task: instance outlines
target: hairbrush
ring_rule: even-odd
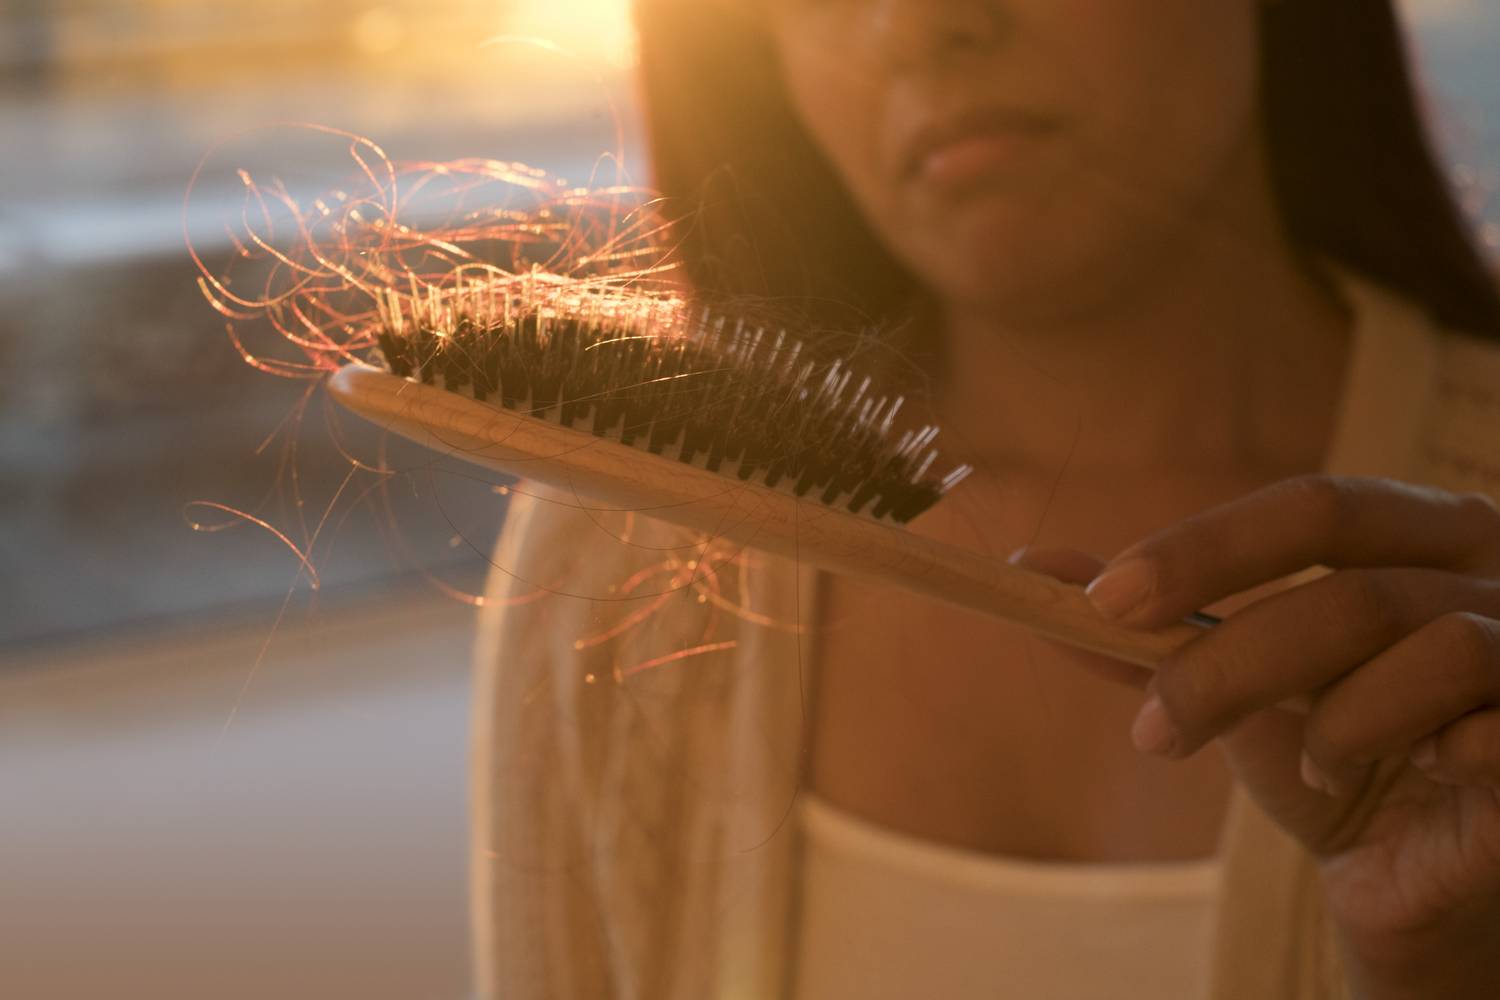
[[[472,283],[378,295],[369,363],[350,363],[331,374],[327,385],[336,401],[382,427],[461,460],[572,491],[602,507],[626,509],[831,571],[874,580],[1027,627],[1046,637],[1150,668],[1214,621],[1201,615],[1156,632],[1127,628],[1104,619],[1076,585],[917,535],[901,526],[936,503],[969,472],[966,465],[939,472],[935,427],[901,427],[901,397],[877,392],[872,377],[858,373],[852,359],[828,356],[797,337],[675,299],[575,284],[544,295],[508,284]]]

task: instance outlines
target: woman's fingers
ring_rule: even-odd
[[[1377,717],[1405,711],[1424,674],[1423,664],[1438,661],[1477,670],[1478,642],[1454,652],[1461,639],[1432,623],[1456,611],[1475,615],[1500,614],[1500,585],[1450,573],[1421,569],[1343,570],[1252,604],[1164,660],[1151,687],[1163,710],[1148,733],[1150,749],[1172,756],[1187,756],[1252,714],[1304,693],[1321,691],[1410,638],[1414,651],[1401,662],[1408,675],[1399,686],[1375,680],[1352,689],[1356,708],[1335,706],[1341,712],[1368,712]],[[1390,678],[1390,669],[1381,669],[1380,678]]]
[[[1089,587],[1089,595],[1103,612],[1133,626],[1160,627],[1223,598],[1311,566],[1423,566],[1463,573],[1480,573],[1500,567],[1500,510],[1480,494],[1457,494],[1391,480],[1314,475],[1286,480],[1188,519],[1133,546],[1114,559]]]
[[[1412,750],[1411,761],[1434,780],[1444,783],[1488,786],[1500,789],[1500,709],[1493,708],[1474,712],[1457,720],[1432,736],[1418,743]]]
[[[1420,767],[1416,748],[1439,733],[1433,746],[1443,748],[1443,762],[1469,775],[1485,769],[1500,780],[1500,730],[1487,722],[1462,723],[1500,706],[1500,621],[1461,611],[1438,617],[1331,686],[1315,704],[1303,734],[1308,763],[1332,790],[1352,784],[1370,765],[1385,757],[1410,753]]]

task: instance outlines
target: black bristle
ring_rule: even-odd
[[[377,335],[377,345],[386,366],[393,374],[403,377],[409,377],[413,371],[408,349],[408,341],[387,330],[381,330]]]
[[[688,320],[675,313],[663,322],[648,298],[633,303],[616,293],[540,307],[524,296],[489,301],[459,292],[451,300],[416,301],[406,313],[394,296],[374,339],[379,358],[391,372],[639,448],[877,518],[905,523],[929,508],[967,472],[966,466],[942,476],[926,474],[933,461],[930,430],[893,439],[889,430],[901,401],[880,396],[841,359],[822,359],[796,339],[706,313]]]

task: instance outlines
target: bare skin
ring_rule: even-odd
[[[1135,690],[1102,682],[1068,662],[1066,654],[1014,627],[854,581],[829,577],[820,596],[820,644],[813,721],[811,785],[823,797],[883,825],[947,843],[1006,855],[1078,861],[1166,860],[1207,856],[1216,850],[1230,775],[1219,756],[1204,753],[1179,770],[1130,751],[1127,734],[1140,699]],[[1094,490],[1083,482],[1062,485],[1051,501],[1044,535],[1070,539],[1089,538],[1103,552],[1120,548],[1164,516],[1182,516],[1239,491],[1235,483],[1143,483],[1127,501],[1112,480],[1112,523],[1101,523]],[[1037,480],[1022,492],[1011,477],[1003,487],[991,480],[969,486],[993,496],[1007,516],[985,525],[986,548],[1003,553],[1027,541],[1049,485]],[[953,541],[973,542],[974,528],[953,512],[924,521],[919,531]]]
[[[1001,557],[1022,545],[1114,553],[1159,528],[1282,478],[1320,468],[1331,432],[1347,349],[1346,317],[1315,282],[1292,266],[1246,268],[1257,253],[1291,261],[1274,230],[1267,227],[1259,250],[1205,230],[1183,244],[1181,269],[1161,282],[1155,302],[1139,298],[1129,313],[1056,328],[1047,339],[1000,332],[969,312],[950,327],[951,370],[935,401],[950,448],[976,464],[981,474],[916,525],[917,530]],[[1070,669],[1067,654],[1003,625],[835,578],[829,581],[813,753],[813,783],[822,795],[889,826],[952,843],[1010,854],[1080,860],[1156,860],[1206,856],[1216,847],[1229,787],[1228,770],[1215,754],[1202,755],[1180,770],[1123,751],[1139,698]]]
[[[791,2],[782,11],[789,83],[817,96],[804,115],[897,248],[940,294],[948,365],[934,400],[949,451],[976,464],[980,474],[923,519],[915,529],[1003,557],[1020,545],[1061,545],[1112,554],[1148,532],[1281,477],[1320,467],[1347,347],[1344,315],[1294,259],[1276,226],[1255,136],[1222,124],[1205,133],[1187,108],[1156,138],[1173,156],[1120,144],[1132,118],[1160,103],[1148,89],[1114,99],[1103,113],[1091,110],[1096,89],[1122,90],[1110,80],[1055,73],[1044,62],[1127,70],[1162,54],[1127,49],[1106,34],[1125,22],[1098,24],[1094,38],[1069,37],[1070,11],[1038,3],[1011,5],[991,35],[977,4],[952,4],[946,15],[900,3],[864,5],[870,53],[841,66],[798,61],[808,12]],[[1139,697],[1068,668],[1065,655],[1015,629],[840,579],[826,584],[811,783],[825,797],[887,825],[954,844],[1031,857],[1110,860],[1190,858],[1213,853],[1230,784],[1223,761],[1206,754],[1179,770],[1129,752],[1125,740]],[[998,169],[994,184],[957,192],[880,165],[902,160],[902,139],[965,104],[1034,107],[1071,124]],[[1202,18],[1203,6],[1172,0],[1153,27],[1159,34],[1210,38],[1222,64],[1248,49],[1245,9]],[[1247,77],[1223,71],[1214,85],[1229,123],[1249,118]],[[921,61],[967,39],[972,71],[941,78]],[[1039,179],[1075,162],[1076,179],[1064,199]],[[1151,20],[1146,7],[1127,2],[1108,17]],[[1037,237],[1054,228],[1078,234],[1070,243]],[[1124,178],[1095,165],[1106,149]],[[888,121],[882,130],[850,129],[850,121]],[[879,110],[848,116],[849,103]],[[1202,76],[1196,61],[1179,73]]]
[[[1230,775],[1319,862],[1324,900],[1343,944],[1350,984],[1361,999],[1500,996],[1500,516],[1492,502],[1389,481],[1320,477],[1349,350],[1349,316],[1277,227],[1255,104],[1255,0],[766,0],[789,92],[803,120],[877,231],[938,301],[945,362],[933,401],[952,444],[984,474],[914,528],[997,556],[1029,543],[1031,566],[1089,586],[1100,612],[1141,627],[1166,625],[1197,607],[1233,612],[1225,623],[1173,655],[1151,681],[1119,663],[1051,648],[1014,630],[837,580],[829,585],[813,734],[813,788],[878,823],[981,850],[1066,859],[1185,859],[1213,851]],[[1277,581],[1315,563],[1336,568],[1326,579],[1286,590]],[[1312,701],[1305,719],[1274,709],[1292,695]],[[1083,670],[1146,688],[1146,697],[1103,685]]]

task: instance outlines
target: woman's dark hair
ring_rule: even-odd
[[[838,178],[798,122],[780,81],[771,42],[745,3],[728,0],[637,0],[644,100],[657,189],[687,210],[678,236],[684,266],[693,284],[709,294],[767,296],[851,307],[872,320],[896,318],[918,297],[918,282],[878,242]],[[1426,129],[1401,25],[1391,0],[1288,0],[1260,5],[1262,107],[1274,188],[1284,225],[1300,250],[1338,262],[1414,300],[1444,325],[1500,339],[1500,287],[1460,207]]]

